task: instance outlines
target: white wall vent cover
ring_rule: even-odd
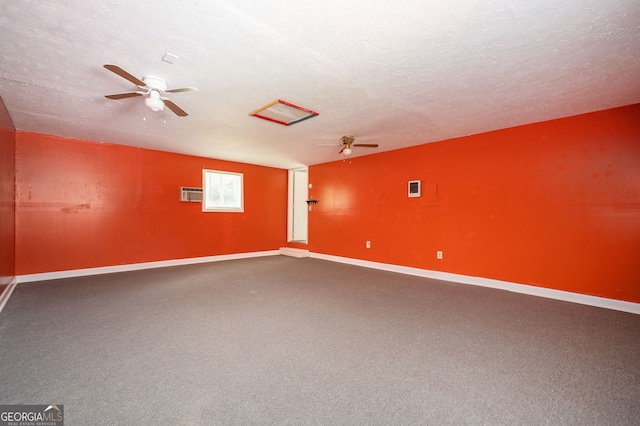
[[[203,198],[203,189],[201,188],[181,187],[180,196],[180,201],[185,202],[202,202]]]
[[[421,196],[421,181],[419,180],[413,180],[408,182],[408,197],[412,198],[416,198]]]

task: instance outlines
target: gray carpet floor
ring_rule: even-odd
[[[66,425],[166,424],[187,425],[449,425],[640,425],[640,316],[632,314],[507,292],[385,272],[319,260],[275,256],[18,285],[0,316],[0,404],[64,404]]]

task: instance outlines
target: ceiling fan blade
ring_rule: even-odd
[[[127,93],[116,94],[110,95],[105,95],[106,98],[115,100],[133,97],[142,96],[143,96],[143,94],[139,92],[129,92]]]
[[[115,65],[105,64],[104,67],[109,70],[118,75],[126,79],[136,85],[142,87],[146,87],[146,84],[141,80],[132,75],[125,71],[121,68]]]
[[[372,147],[374,148],[380,146],[377,144],[354,144],[351,146],[366,147]]]
[[[172,89],[163,91],[166,93],[174,93],[183,92],[198,91],[200,90],[194,87],[183,87],[185,88]]]
[[[188,116],[188,114],[174,103],[170,100],[165,98],[163,100],[166,106],[173,112],[177,115],[182,117],[184,116]]]
[[[344,153],[343,152],[345,148],[344,146],[339,152],[338,154]]]

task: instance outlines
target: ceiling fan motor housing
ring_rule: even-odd
[[[143,81],[148,88],[150,89],[159,91],[161,93],[165,92],[167,89],[167,85],[166,81],[158,77],[150,76],[144,76]]]
[[[350,146],[354,141],[354,137],[350,135],[346,135],[341,138],[341,142],[345,145]]]

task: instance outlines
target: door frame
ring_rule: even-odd
[[[307,244],[308,242],[308,209],[306,202],[308,198],[308,167],[302,167],[288,170],[288,202],[287,213],[287,242],[295,242]],[[306,240],[294,240],[294,202],[298,202],[298,208],[302,207],[306,213],[305,225],[307,229],[305,230]],[[307,174],[307,185],[305,185],[304,200],[294,200],[294,177],[296,172],[300,172],[303,171]]]

